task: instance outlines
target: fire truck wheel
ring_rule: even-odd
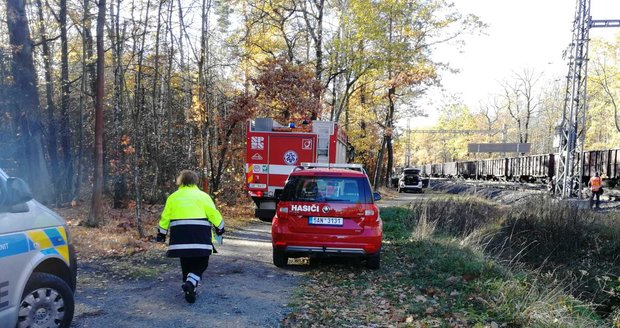
[[[270,217],[259,217],[260,220],[266,222],[272,222],[272,219],[274,218]]]
[[[284,251],[283,250],[279,250],[274,248],[273,251],[273,262],[276,267],[281,267],[279,268],[285,267],[288,263],[288,257]]]

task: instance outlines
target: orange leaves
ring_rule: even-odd
[[[126,135],[122,135],[124,136],[121,136],[120,140],[120,144],[123,146],[128,146],[130,143],[130,137]]]
[[[228,124],[236,122],[244,121],[249,118],[257,111],[258,105],[255,97],[247,95],[239,95],[234,98],[231,112],[227,118]]]
[[[393,87],[398,88],[422,84],[423,82],[433,80],[437,78],[437,73],[436,68],[432,66],[428,66],[421,63],[415,66],[397,73],[394,77],[386,82],[389,87]]]
[[[256,102],[258,106],[255,114],[259,116],[272,117],[280,122],[297,121],[301,122],[304,119],[308,119],[313,116],[318,116],[321,110],[322,106],[321,96],[323,91],[323,86],[316,79],[313,72],[305,66],[292,64],[284,58],[278,58],[265,61],[259,66],[260,75],[251,81],[256,89]]]

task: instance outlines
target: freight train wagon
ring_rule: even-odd
[[[425,174],[431,177],[458,177],[468,179],[501,180],[529,182],[547,182],[554,177],[557,167],[557,154],[540,154],[524,156],[452,162],[429,164],[423,166]],[[620,149],[608,149],[606,150],[599,150],[585,151],[583,158],[583,182],[586,183],[598,171],[609,186],[616,186],[620,177]]]

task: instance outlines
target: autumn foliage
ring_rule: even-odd
[[[271,117],[281,122],[295,121],[300,122],[314,117],[318,117],[322,108],[321,97],[323,88],[310,69],[304,65],[297,65],[290,62],[281,56],[276,59],[269,59],[259,65],[259,75],[251,80],[256,90],[255,100],[258,106],[255,113],[255,117]]]

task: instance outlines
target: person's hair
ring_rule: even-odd
[[[597,173],[596,171],[595,176],[599,176],[600,175],[598,171]]]
[[[199,177],[198,176],[194,171],[188,170],[182,170],[176,180],[176,184],[179,186],[184,186],[197,185],[199,181]]]

